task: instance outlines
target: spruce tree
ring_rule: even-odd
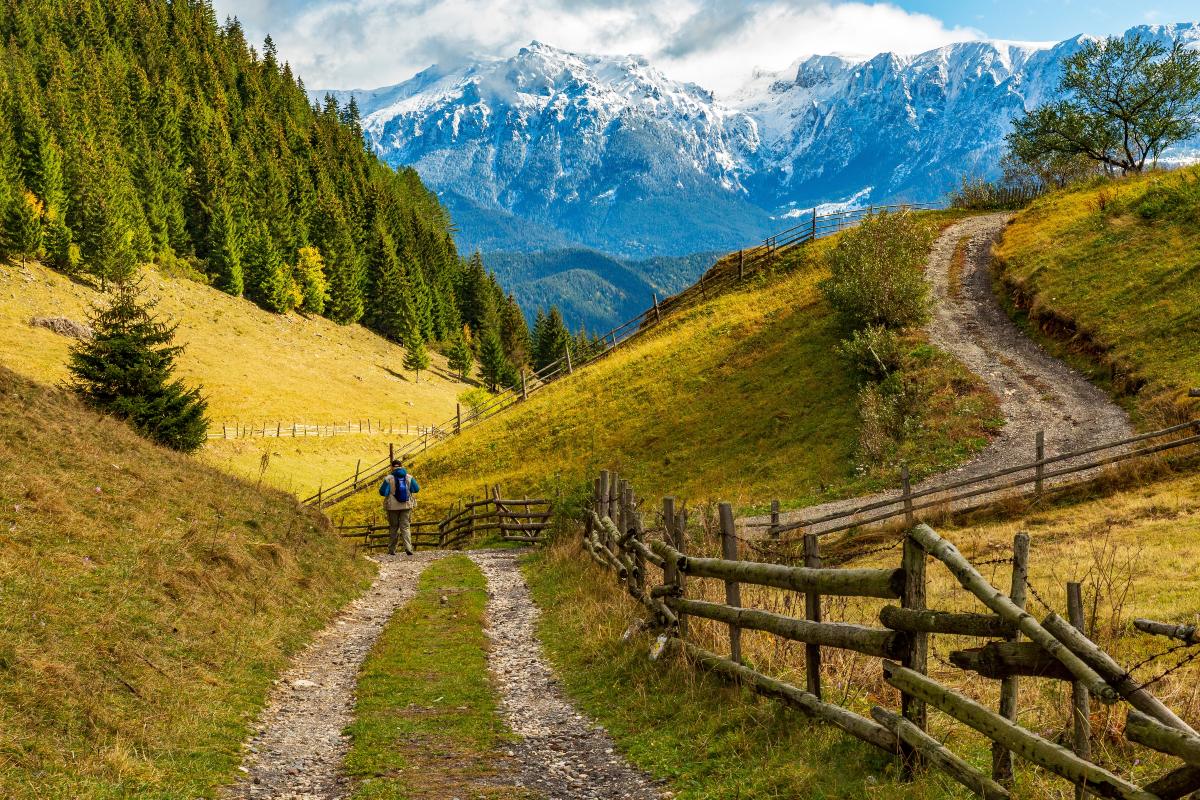
[[[43,218],[44,208],[36,196],[30,191],[24,191],[15,200],[10,203],[3,220],[3,251],[10,256],[19,257],[23,267],[28,258],[37,256],[43,237]]]
[[[482,340],[479,360],[481,376],[492,391],[497,391],[500,387],[515,384],[517,377],[514,369],[506,356],[498,333],[493,330],[485,333]]]
[[[420,371],[428,369],[430,365],[430,357],[422,338],[416,330],[410,329],[405,340],[405,356],[402,365],[407,369],[414,371],[415,375],[414,382],[419,383]]]
[[[514,297],[510,294],[506,298],[500,318],[500,336],[506,354],[510,363],[518,368],[526,366],[530,360],[531,341],[528,326],[524,315]]]
[[[172,378],[176,357],[182,348],[173,344],[175,328],[160,321],[153,313],[154,303],[144,298],[139,284],[133,281],[123,281],[113,285],[107,307],[97,311],[90,320],[95,335],[90,341],[82,341],[71,350],[68,366],[71,377],[70,388],[92,407],[127,421],[141,434],[163,445],[187,452],[197,450],[206,440],[208,424],[205,414],[207,404],[198,387],[189,388]]]
[[[294,281],[300,299],[296,306],[304,312],[321,315],[324,311],[328,291],[324,270],[324,261],[319,251],[312,247],[302,247],[297,252],[297,261],[294,271]]]
[[[389,232],[380,224],[376,224],[368,256],[368,265],[370,272],[370,290],[367,300],[366,317],[373,329],[387,338],[399,341],[418,325],[411,309],[411,298],[405,298],[408,287],[396,251],[395,243]]]
[[[568,348],[571,344],[572,338],[556,306],[551,306],[549,313],[544,317],[535,347],[537,358],[537,368],[541,369],[565,357]]]
[[[244,279],[246,296],[267,310],[284,313],[293,307],[292,284],[289,274],[265,224],[260,222],[254,234],[250,237],[244,258]]]
[[[461,334],[454,341],[448,353],[448,366],[465,380],[470,379],[470,373],[474,364],[474,356],[470,346]]]
[[[218,288],[231,295],[240,296],[244,290],[244,278],[240,238],[228,203],[222,196],[214,204],[210,224],[208,242],[208,270]]]

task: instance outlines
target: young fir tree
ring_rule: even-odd
[[[460,335],[454,340],[448,354],[448,366],[465,380],[469,379],[474,362],[474,356],[466,338]]]
[[[160,321],[152,314],[154,303],[144,299],[139,284],[123,280],[112,287],[108,307],[97,311],[90,320],[94,333],[92,340],[80,342],[70,353],[68,369],[72,376],[70,387],[86,402],[98,410],[128,421],[139,433],[163,445],[186,452],[197,450],[206,440],[208,424],[205,414],[207,404],[198,387],[190,388],[172,378],[175,359],[182,348],[173,344],[175,328]]]
[[[430,363],[430,357],[423,339],[417,330],[411,328],[405,338],[405,356],[402,365],[407,369],[414,371],[415,377],[414,382],[419,383],[420,371],[429,369]]]
[[[503,347],[511,364],[518,369],[528,365],[530,358],[531,343],[528,326],[524,315],[512,294],[506,296],[500,317],[500,334]]]
[[[514,384],[517,379],[515,371],[505,354],[499,335],[493,330],[485,333],[483,337],[479,359],[481,376],[492,391],[497,391],[500,387]]]
[[[254,235],[250,237],[243,261],[245,292],[247,297],[267,310],[281,313],[290,310],[293,304],[292,283],[288,269],[278,251],[265,224],[259,223]]]
[[[567,350],[571,345],[572,339],[560,313],[556,306],[551,306],[550,311],[546,316],[534,347],[535,351],[537,368],[541,369],[566,356]]]
[[[328,289],[324,271],[324,261],[319,251],[313,247],[302,247],[297,250],[297,261],[294,271],[294,281],[299,298],[296,307],[305,312],[318,315],[324,312]]]
[[[208,238],[208,269],[218,289],[235,296],[240,296],[244,290],[244,279],[241,243],[229,203],[221,196],[215,201],[210,222]]]
[[[3,251],[10,256],[19,257],[23,267],[28,258],[36,256],[41,246],[43,237],[43,219],[44,209],[40,200],[31,192],[26,190],[18,195],[9,205],[3,220]]]

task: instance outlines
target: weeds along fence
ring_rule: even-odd
[[[655,293],[650,308],[599,336],[603,348],[587,358],[576,361],[569,348],[559,359],[536,372],[521,375],[520,381],[497,395],[485,405],[471,410],[465,415],[460,404],[455,417],[442,424],[431,426],[428,431],[399,449],[391,448],[388,457],[364,468],[360,466],[355,473],[328,487],[323,486],[304,500],[305,504],[321,508],[334,505],[357,492],[363,482],[372,482],[383,477],[391,460],[409,458],[425,452],[431,445],[453,436],[522,401],[554,381],[604,357],[640,333],[659,323],[666,315],[691,305],[743,280],[773,263],[784,252],[855,226],[871,213],[911,209],[926,210],[942,208],[942,204],[912,203],[870,207],[818,215],[815,209],[800,223],[767,238],[758,246],[740,251],[719,261],[693,285],[677,294],[660,300]]]
[[[1016,535],[1011,555],[1001,560],[1012,568],[1009,587],[996,587],[981,571],[985,564],[963,556],[951,541],[908,514],[897,565],[890,568],[844,568],[823,566],[818,534],[805,535],[803,566],[742,560],[731,505],[719,504],[720,558],[690,554],[686,512],[675,508],[674,497],[663,498],[659,535],[647,531],[631,485],[614,474],[601,471],[583,521],[583,547],[648,613],[647,627],[658,634],[652,659],[668,651],[682,655],[688,662],[792,707],[898,758],[908,775],[922,769],[936,769],[987,800],[1007,799],[1014,787],[1014,758],[1021,758],[1076,786],[1076,795],[1135,800],[1178,798],[1200,789],[1200,735],[1148,690],[1154,681],[1140,681],[1085,634],[1081,585],[1067,584],[1066,618],[1046,605],[1040,619],[1026,609],[1029,596],[1045,605],[1028,580],[1029,536]],[[1140,786],[1103,766],[1091,752],[1092,701],[1126,711],[1123,739],[1182,762]],[[1018,723],[1017,712],[1021,691],[1031,678],[1070,686],[1069,746]],[[950,651],[948,664],[965,675],[999,684],[999,703],[993,708],[930,676],[928,664],[935,635],[984,640],[983,645]],[[990,771],[961,756],[928,732],[928,710],[931,706],[990,741],[992,760]],[[761,653],[799,642],[804,650],[804,686],[770,674],[742,654],[745,637],[758,637]],[[845,707],[854,681],[866,671],[863,658],[880,666],[884,681],[899,694],[898,709],[875,703],[867,716]],[[878,604],[878,625],[826,620],[825,614],[847,598],[865,598]],[[957,585],[954,595],[974,601],[977,611],[951,611],[952,597],[930,597],[927,570],[931,562],[947,569]],[[1144,619],[1138,629],[1172,637],[1191,650],[1178,664],[1200,657],[1194,630]],[[846,688],[830,693],[821,684],[826,677],[845,680]],[[825,659],[842,654],[855,659],[829,670]],[[803,615],[785,613],[803,607]]]
[[[411,522],[413,546],[430,549],[459,549],[473,544],[485,537],[495,537],[507,542],[530,544],[541,543],[551,525],[554,511],[552,501],[548,499],[503,499],[498,487],[485,499],[460,502],[441,520]],[[386,548],[389,543],[389,531],[387,523],[373,523],[338,527],[339,534],[344,538],[355,539],[359,546],[369,550]]]
[[[769,521],[746,523],[753,528],[766,528],[773,539],[790,532],[826,534],[878,523],[933,509],[961,512],[990,505],[1000,497],[1027,494],[1039,496],[1052,487],[1069,485],[1088,478],[1102,468],[1123,462],[1200,445],[1200,418],[1130,437],[1047,456],[1047,444],[1043,431],[1036,432],[1031,443],[1032,461],[975,476],[947,482],[933,479],[928,487],[913,489],[906,466],[901,468],[900,487],[889,496],[857,503],[820,515],[805,515],[802,510],[797,518],[784,522],[777,500],[773,502]]]
[[[348,420],[344,423],[311,424],[295,421],[255,422],[227,421],[220,424],[220,431],[210,430],[208,439],[280,438],[291,437],[298,438],[342,435],[363,433],[367,434],[421,436],[434,431],[436,426],[413,424],[406,419],[399,423],[394,420],[364,418],[356,420]]]

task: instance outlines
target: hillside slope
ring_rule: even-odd
[[[453,416],[456,395],[467,387],[450,376],[442,356],[431,354],[435,371],[422,373],[419,384],[402,365],[403,349],[357,325],[336,325],[325,318],[267,312],[250,303],[193,281],[167,277],[152,268],[142,275],[149,296],[160,298],[159,313],[179,323],[177,342],[187,346],[179,360],[181,378],[202,384],[209,401],[209,415],[218,433],[222,423],[290,426],[293,422],[328,425],[369,418],[402,425],[431,425]],[[86,323],[90,306],[102,299],[99,291],[31,262],[24,267],[0,262],[0,363],[29,378],[49,384],[64,380],[67,355],[72,339],[29,324],[32,317],[64,317]],[[269,455],[265,479],[283,488],[314,492],[319,482],[336,480],[353,471],[357,458],[375,459],[388,440],[400,441],[403,436],[356,436],[335,441],[291,438],[234,442],[211,440],[205,452],[217,464],[245,476],[258,477],[262,454]]]
[[[1075,357],[1075,364],[1093,379],[1124,398],[1143,427],[1195,414],[1195,405],[1184,398],[1189,387],[1200,386],[1200,167],[1165,173],[1159,172],[1129,179],[1102,182],[1044,197],[1016,217],[997,250],[997,275],[1019,316]]]
[[[984,445],[995,417],[994,399],[963,368],[919,340],[908,343],[920,365],[912,377],[930,389],[926,422],[887,463],[863,463],[855,458],[860,429],[855,375],[835,351],[841,333],[816,285],[825,274],[821,254],[831,240],[792,253],[777,273],[757,275],[734,289],[668,316],[663,323],[596,363],[532,396],[530,400],[416,459],[428,515],[464,496],[480,494],[483,483],[498,483],[512,492],[578,492],[589,474],[602,467],[616,468],[648,496],[676,493],[690,502],[718,498],[744,503],[778,497],[791,507],[874,488],[884,475],[890,481],[900,460],[907,460],[917,477],[947,469]],[[334,515],[370,516],[379,500],[368,492],[348,500]],[[940,225],[942,217],[930,216],[929,225]]]
[[[0,794],[5,797],[176,798],[212,797],[212,788],[231,777],[248,724],[285,658],[366,582],[369,566],[338,542],[321,516],[298,507],[293,498],[239,481],[180,454],[147,444],[121,423],[95,415],[59,391],[41,386],[0,367],[0,571]]]

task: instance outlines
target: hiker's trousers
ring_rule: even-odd
[[[412,509],[405,509],[401,510],[387,510],[389,529],[389,547],[388,551],[390,555],[395,555],[399,536],[402,537],[405,552],[412,553],[411,532],[411,521]]]

